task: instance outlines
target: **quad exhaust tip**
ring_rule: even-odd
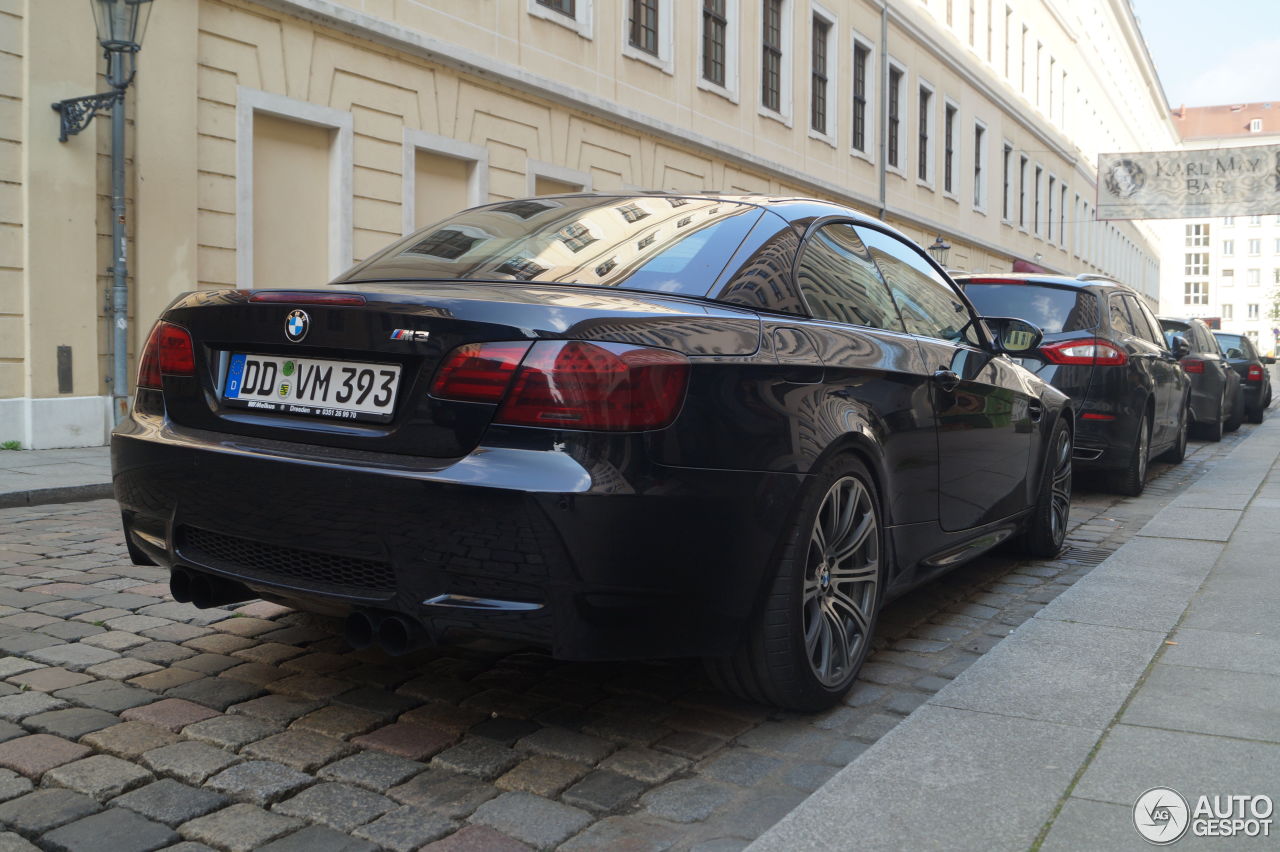
[[[357,609],[351,611],[346,620],[345,639],[356,650],[376,646],[390,656],[401,656],[430,643],[430,639],[424,627],[417,621],[393,612]]]
[[[190,603],[200,609],[208,609],[254,599],[259,596],[246,586],[238,582],[179,567],[172,570],[170,581],[170,592],[175,601],[182,603]]]

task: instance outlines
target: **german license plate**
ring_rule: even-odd
[[[400,365],[285,357],[233,352],[230,357],[223,391],[225,405],[265,411],[350,420],[384,422],[392,417],[400,376]]]

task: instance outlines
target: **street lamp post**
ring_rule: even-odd
[[[927,249],[939,266],[945,268],[951,246],[943,239],[941,235],[937,235],[935,241]]]
[[[125,190],[125,93],[136,72],[136,55],[140,49],[152,0],[91,0],[98,39],[107,59],[107,81],[112,91],[73,98],[54,103],[51,107],[60,114],[60,143],[84,130],[99,111],[109,110],[111,114],[112,241],[113,261],[112,308],[113,358],[112,387],[114,419],[118,424],[128,410],[127,348],[128,332],[127,308],[128,304]]]

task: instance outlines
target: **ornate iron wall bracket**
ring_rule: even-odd
[[[123,99],[124,89],[117,89],[110,92],[96,94],[63,100],[52,104],[52,109],[60,114],[60,142],[66,142],[69,136],[75,135],[84,130],[99,111],[109,111],[116,102]]]

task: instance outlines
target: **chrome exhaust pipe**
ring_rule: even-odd
[[[353,649],[360,650],[370,647],[376,643],[378,635],[378,627],[385,616],[375,611],[353,609],[347,617],[345,625],[345,640]]]
[[[429,642],[429,638],[423,626],[415,620],[409,620],[397,614],[387,614],[377,626],[377,636],[379,647],[389,656],[402,656],[421,647]]]
[[[181,603],[188,603],[192,601],[192,575],[183,568],[175,568],[171,571],[170,586],[170,593],[175,601]]]
[[[189,587],[190,591],[190,602],[199,609],[207,609],[254,599],[257,595],[241,583],[195,572],[191,576]]]

